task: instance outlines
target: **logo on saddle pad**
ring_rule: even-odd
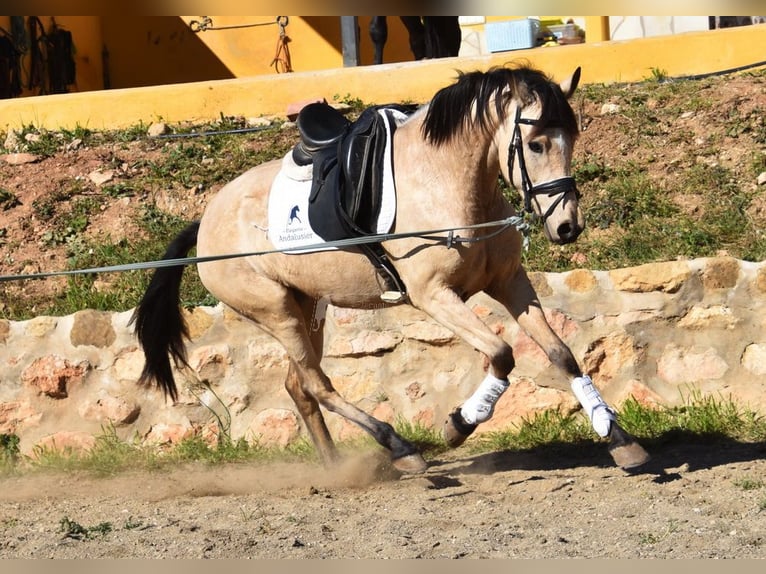
[[[302,221],[298,215],[300,209],[300,205],[294,205],[291,210],[287,224],[288,227],[292,226],[295,221],[302,224]]]

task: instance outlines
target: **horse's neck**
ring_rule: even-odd
[[[461,210],[467,219],[473,221],[485,221],[497,215],[499,209],[503,209],[504,201],[497,185],[497,179],[500,172],[500,162],[498,150],[491,133],[477,129],[470,129],[437,148],[423,142],[420,138],[421,145],[426,145],[426,151],[429,155],[427,162],[431,169],[438,169],[440,186],[433,186],[434,191],[441,196],[436,201],[444,202],[443,191],[437,188],[448,187],[452,189],[456,208]]]

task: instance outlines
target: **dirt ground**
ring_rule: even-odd
[[[101,480],[75,475],[40,475],[0,479],[0,558],[641,558],[766,558],[766,444],[703,444],[681,439],[646,445],[654,459],[638,472],[628,473],[614,466],[603,444],[577,451],[572,447],[553,447],[529,453],[500,452],[474,456],[464,446],[434,461],[423,476],[398,477],[378,452],[357,455],[331,470],[304,463],[192,467],[147,475],[127,474]],[[35,215],[35,200],[53,194],[78,177],[86,193],[96,189],[89,173],[111,171],[115,182],[128,181],[159,146],[135,145],[71,146],[46,159],[15,165],[0,161],[0,186],[18,199],[17,204],[0,208],[0,274],[63,269],[67,246],[46,241],[47,223]],[[719,104],[704,113],[680,114],[673,123],[659,125],[669,135],[676,127],[690,133],[689,145],[704,147],[711,137],[722,147],[717,160],[728,165],[751,161],[753,149],[744,137],[728,138],[725,110],[751,110],[756,116],[766,108],[763,79],[743,76],[706,85],[698,97],[719,97]],[[600,102],[585,102],[579,110],[585,127],[576,154],[639,161],[653,178],[671,178],[681,159],[695,153],[675,140],[665,148],[666,155],[634,145],[623,126],[632,121],[623,114],[602,115]],[[135,198],[114,197],[91,218],[90,232],[131,237],[128,210],[136,205]],[[164,206],[191,219],[199,214],[215,187],[166,199]],[[55,289],[57,281],[28,283],[24,289]],[[752,177],[741,185],[756,187]]]
[[[360,453],[330,470],[304,463],[185,468],[166,473],[98,479],[56,475],[3,480],[0,490],[0,558],[255,558],[266,559],[349,558],[766,558],[766,487],[756,485],[766,474],[766,445],[698,444],[681,441],[650,448],[654,459],[639,472],[629,473],[615,467],[602,444],[579,452],[563,447],[532,452],[471,455],[459,449],[433,463],[425,474],[402,478],[391,471],[381,453]]]

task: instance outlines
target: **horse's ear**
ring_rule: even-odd
[[[574,93],[579,83],[581,74],[581,68],[577,67],[571,77],[561,82],[560,86],[563,92],[568,100]]]

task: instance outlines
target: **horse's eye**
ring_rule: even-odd
[[[543,146],[541,143],[534,141],[530,142],[529,142],[528,146],[530,150],[534,153],[539,154],[543,152]]]

